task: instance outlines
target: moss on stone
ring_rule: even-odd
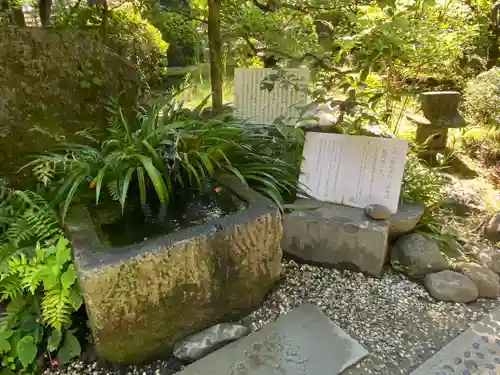
[[[191,238],[177,243],[170,247],[162,247],[105,267],[83,270],[80,275],[80,284],[85,300],[98,351],[107,360],[117,363],[135,363],[143,361],[169,350],[175,342],[189,334],[215,324],[229,317],[238,317],[259,305],[274,283],[280,277],[282,252],[280,246],[282,223],[279,213],[275,210],[245,223],[237,224],[225,230]]]

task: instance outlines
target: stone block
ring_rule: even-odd
[[[309,304],[305,304],[278,318],[275,322],[265,325],[262,329],[228,345],[188,366],[177,375],[269,375],[273,374],[294,375],[338,375],[368,354],[364,348],[314,306]]]
[[[389,221],[372,219],[365,215],[364,209],[304,199],[300,199],[295,202],[299,209],[284,215],[284,234],[281,243],[283,250],[298,260],[332,266],[351,268],[376,276],[380,276],[386,261],[388,249]]]
[[[114,363],[135,363],[168,353],[176,341],[227,319],[240,318],[259,305],[280,276],[282,253],[280,242],[283,231],[281,213],[268,200],[250,189],[233,183],[226,186],[249,203],[246,210],[162,236],[148,239],[141,243],[118,249],[106,248],[101,244],[89,213],[85,207],[76,207],[67,218],[67,228],[71,238],[78,275],[78,280],[85,302],[97,350],[100,356]]]
[[[388,240],[398,238],[414,229],[424,211],[424,206],[406,203],[401,203],[398,208],[398,212],[392,215],[389,220],[377,220],[370,218],[365,214],[364,209],[306,199],[300,199],[295,202],[298,209],[284,216],[284,234],[281,244],[284,251],[301,261],[355,269],[376,276],[380,276],[388,254],[387,248]]]

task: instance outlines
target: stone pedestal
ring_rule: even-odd
[[[294,211],[285,215],[284,220],[284,234],[280,245],[286,253],[300,261],[334,267],[353,269],[375,276],[381,276],[387,257],[389,240],[400,236],[412,231],[423,213],[423,206],[401,204],[396,214],[392,215],[389,220],[375,220],[366,216],[364,209],[306,199],[299,199],[294,204],[307,209]]]
[[[427,92],[422,95],[422,107],[423,115],[413,114],[406,115],[408,119],[417,125],[416,138],[416,142],[422,149],[422,154],[429,155],[433,155],[444,152],[446,148],[448,131],[449,128],[460,128],[466,126],[466,122],[458,111],[460,96],[459,92],[449,91],[443,92]]]

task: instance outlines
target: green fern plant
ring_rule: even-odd
[[[80,353],[80,346],[73,334],[71,316],[83,303],[75,283],[76,273],[67,239],[63,238],[58,218],[51,206],[42,196],[34,192],[10,189],[3,181],[0,187],[0,302],[7,305],[6,311],[0,318],[0,365],[5,373],[31,374],[35,369],[35,361],[37,356],[44,351],[54,352],[60,363],[65,363]]]
[[[8,268],[0,273],[0,300],[8,301],[6,312],[0,319],[0,359],[2,366],[18,373],[31,373],[35,368],[35,362],[38,355],[45,350],[56,353],[59,363],[64,364],[80,353],[80,345],[74,335],[74,330],[70,329],[71,325],[71,314],[79,309],[83,302],[76,285],[76,271],[71,259],[71,252],[68,246],[68,240],[61,236],[52,239],[45,247],[38,243],[30,256],[21,251],[6,261]]]
[[[62,233],[56,213],[42,196],[32,191],[26,191],[10,189],[5,182],[0,181],[0,273],[3,267],[3,261],[20,249],[31,246],[38,241],[43,241]]]

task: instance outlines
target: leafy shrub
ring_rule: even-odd
[[[26,373],[35,370],[37,357],[46,350],[55,354],[62,365],[80,353],[80,345],[71,328],[71,314],[81,308],[82,300],[76,285],[76,271],[71,259],[71,250],[58,225],[57,217],[46,201],[35,192],[12,190],[3,185],[0,190],[0,302],[7,303],[5,313],[0,316],[0,362],[4,371],[14,371],[18,373]]]
[[[416,228],[416,231],[436,241],[440,247],[441,251],[453,258],[462,257],[463,255],[457,247],[452,245],[456,240],[453,232],[449,226],[449,220],[446,219],[451,215],[446,206],[445,186],[449,184],[449,180],[445,176],[438,168],[431,168],[420,162],[417,152],[412,146],[406,158],[403,182],[401,192],[401,197],[404,201],[412,203],[421,204],[425,206],[424,212]]]
[[[405,163],[405,167],[401,192],[401,198],[405,201],[410,203],[423,204],[429,209],[431,209],[440,203],[444,199],[442,188],[446,183],[446,180],[441,173],[420,163],[417,153],[411,150],[408,153]]]
[[[474,124],[487,126],[500,129],[500,68],[494,68],[486,72],[480,74],[475,78],[469,82],[466,88],[464,98],[464,108],[468,117]]]
[[[98,7],[81,7],[65,9],[54,18],[54,25],[63,28],[76,28],[86,30],[97,40],[102,42],[108,46],[117,54],[136,66],[141,73],[141,79],[151,84],[155,84],[165,72],[167,62],[166,55],[169,46],[162,38],[161,32],[131,6],[124,5],[110,10],[108,17],[105,37],[103,32],[102,10]]]
[[[200,189],[209,181],[223,174],[232,175],[273,199],[277,204],[282,205],[282,193],[294,190],[298,165],[284,161],[283,157],[298,140],[283,127],[260,125],[247,126],[244,122],[230,118],[203,119],[200,115],[201,106],[195,111],[186,110],[174,101],[169,100],[139,113],[137,120],[128,121],[119,109],[114,116],[105,141],[92,145],[62,142],[54,152],[39,156],[29,164],[40,181],[47,183],[53,180],[58,188],[56,201],[64,200],[63,216],[66,212],[76,193],[91,180],[90,186],[95,188],[95,198],[98,203],[103,185],[109,187],[112,196],[124,206],[131,187],[137,187],[144,209],[147,203],[147,193],[153,191],[159,202],[166,203],[177,192],[187,188]]]
[[[0,27],[0,66],[2,70],[0,77],[0,138],[0,172],[18,185],[24,185],[28,177],[15,174],[20,167],[27,161],[22,158],[36,152],[42,152],[54,145],[49,140],[38,137],[30,130],[32,126],[42,124],[51,132],[71,135],[90,124],[96,127],[105,126],[107,113],[103,101],[114,97],[125,108],[132,108],[145,89],[137,71],[126,59],[121,58],[83,31],[40,28],[18,28]]]
[[[185,66],[192,65],[198,62],[198,57],[201,52],[202,44],[201,37],[198,33],[193,22],[188,21],[178,13],[163,11],[155,11],[147,14],[147,17],[150,21],[161,33],[162,37],[169,45],[168,56],[169,66]]]

